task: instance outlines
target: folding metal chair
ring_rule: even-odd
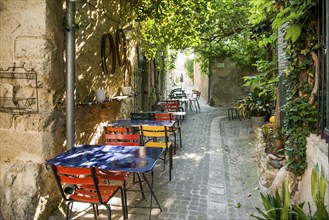
[[[56,181],[63,199],[68,203],[66,210],[66,218],[67,220],[71,218],[73,203],[76,202],[89,203],[92,205],[94,213],[94,218],[97,219],[98,213],[98,205],[102,205],[106,207],[108,215],[108,219],[111,219],[111,209],[108,204],[109,200],[113,197],[116,192],[120,191],[121,193],[123,216],[125,220],[127,218],[126,211],[126,204],[124,200],[123,189],[119,186],[115,186],[103,183],[102,175],[100,173],[97,167],[83,168],[64,167],[62,166],[51,165],[52,170],[54,174]],[[65,188],[68,184],[71,186],[72,191],[68,192]]]

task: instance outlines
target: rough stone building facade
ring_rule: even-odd
[[[52,174],[46,169],[45,161],[60,153],[66,149],[65,124],[65,27],[65,1],[43,0],[12,0],[0,2],[0,20],[1,24],[0,35],[0,66],[1,70],[0,83],[0,202],[0,219],[43,219],[57,206],[60,199]],[[127,59],[131,60],[132,68],[131,81],[136,82],[134,76],[138,75],[138,61],[139,51],[134,36],[134,24],[129,21],[131,4],[127,3],[120,5],[120,1],[103,1],[93,0],[89,1],[76,1],[76,58],[76,143],[102,143],[102,127],[106,122],[120,118],[126,118],[136,105],[136,101],[131,97],[99,103],[95,102],[95,89],[105,88],[107,98],[122,94],[120,89],[124,82],[124,68],[117,65],[114,76],[104,74],[101,63],[101,41],[103,34],[111,33],[115,40],[115,33],[117,29],[123,29],[127,42]],[[33,70],[37,74],[36,84],[25,81],[18,81],[18,75],[11,72],[22,70]],[[37,111],[33,112],[25,111],[16,101],[23,97],[27,99],[33,97],[33,106],[37,105]],[[135,90],[143,91],[135,86]],[[138,76],[138,81],[143,77]]]
[[[236,99],[243,95],[244,91],[242,86],[244,83],[242,77],[255,73],[249,68],[243,68],[238,66],[233,62],[226,58],[214,58],[211,62],[211,75],[207,75],[201,74],[200,66],[197,62],[195,65],[194,84],[194,88],[200,90],[203,98],[212,106],[233,106]]]

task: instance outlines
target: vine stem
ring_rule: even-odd
[[[315,96],[314,95],[318,92],[319,86],[319,61],[318,57],[315,52],[312,51],[311,54],[311,56],[315,66],[315,75],[314,86],[310,95],[309,102],[310,105],[314,105],[313,104],[315,100]]]

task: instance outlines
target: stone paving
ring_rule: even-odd
[[[152,219],[165,219],[172,220],[181,219],[191,220],[196,219],[200,220],[251,219],[250,214],[256,212],[255,207],[261,207],[260,195],[258,189],[258,182],[257,165],[255,153],[255,145],[249,120],[240,121],[237,119],[229,121],[227,117],[227,108],[214,108],[202,103],[202,111],[197,113],[193,112],[188,113],[186,119],[182,124],[182,130],[183,148],[178,150],[174,158],[173,179],[169,183],[168,166],[163,172],[163,163],[159,163],[154,169],[154,189],[162,208],[162,213],[158,208],[152,209]],[[148,209],[136,208],[129,208],[129,219],[148,219]],[[128,192],[128,201],[132,201],[132,205],[149,206],[149,201],[142,200],[140,193]],[[122,219],[122,211],[114,206],[112,213],[112,219]],[[93,219],[92,211],[86,209],[84,213],[79,219]],[[63,215],[57,211],[49,220],[64,219]],[[101,209],[100,219],[106,219],[105,214]],[[153,206],[157,206],[154,199]]]

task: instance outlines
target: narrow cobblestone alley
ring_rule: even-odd
[[[164,172],[162,163],[158,164],[154,171],[154,189],[163,210],[155,209],[152,210],[152,219],[166,219],[173,220],[182,219],[191,220],[196,219],[200,220],[243,219],[252,219],[249,215],[256,212],[255,207],[260,207],[260,197],[258,189],[258,181],[257,166],[255,152],[255,145],[252,138],[250,120],[244,120],[240,121],[237,119],[229,121],[227,117],[227,108],[212,108],[203,103],[201,113],[189,112],[185,120],[182,124],[182,132],[183,148],[178,150],[174,158],[173,178],[171,182],[168,181],[168,165]],[[129,208],[129,219],[148,219],[148,209],[134,208]],[[149,205],[149,201],[141,200],[140,193],[128,193],[128,201],[133,201],[133,205],[145,206]],[[122,219],[121,212],[114,207],[112,215],[112,219]],[[88,214],[84,215],[83,219],[93,219],[92,210],[88,210]],[[154,199],[152,207],[156,206]],[[58,219],[52,216],[51,220]]]

